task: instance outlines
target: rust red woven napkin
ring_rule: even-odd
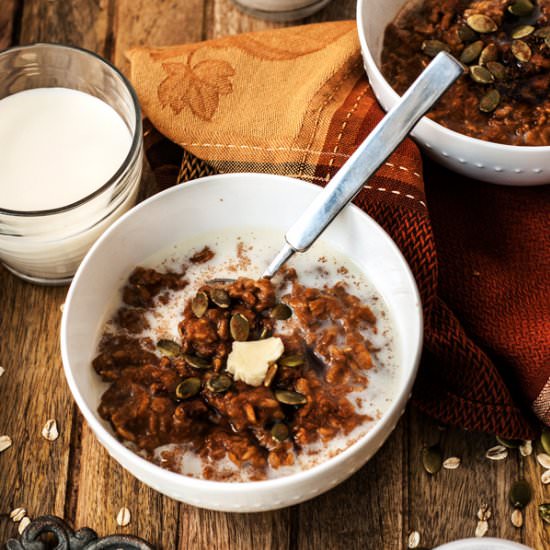
[[[536,417],[550,425],[550,187],[526,188],[502,187],[469,180],[423,160],[415,143],[407,139],[354,201],[389,232],[410,264],[422,295],[425,318],[425,344],[421,367],[414,394],[415,404],[441,422],[516,438],[531,438],[538,426]],[[141,48],[130,51],[132,78],[145,113],[159,133],[150,128],[147,138],[149,160],[163,187],[213,172],[257,171],[290,175],[324,186],[383,116],[363,71],[354,22],[333,22],[229,37],[203,43],[154,49]]]

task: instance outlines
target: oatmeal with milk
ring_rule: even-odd
[[[383,301],[356,267],[338,253],[318,242],[306,255],[299,255],[273,280],[259,278],[263,267],[279,248],[280,235],[266,231],[251,232],[242,238],[242,230],[218,236],[205,235],[200,242],[184,243],[136,268],[128,278],[106,324],[92,367],[109,385],[101,399],[99,414],[110,423],[117,436],[140,455],[167,469],[190,476],[221,481],[251,481],[283,476],[312,467],[344,450],[373,427],[392,401],[399,375],[390,318]]]

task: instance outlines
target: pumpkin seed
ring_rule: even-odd
[[[505,459],[508,455],[508,449],[502,445],[498,445],[491,448],[486,452],[485,457],[491,460],[497,461]]]
[[[287,367],[296,367],[300,366],[304,364],[305,360],[304,356],[300,354],[293,354],[291,355],[284,356],[279,359],[280,365]]]
[[[181,355],[182,351],[181,346],[175,342],[171,340],[167,339],[162,339],[157,342],[157,347],[166,355],[171,357]]]
[[[510,449],[517,448],[522,444],[522,440],[514,439],[506,439],[502,437],[497,435],[496,440],[502,445]]]
[[[54,441],[58,438],[59,434],[56,421],[55,419],[49,419],[44,426],[41,433],[42,437],[49,441]]]
[[[289,430],[285,423],[277,423],[272,427],[271,432],[272,438],[280,442],[285,441],[289,436]]]
[[[513,526],[517,528],[521,528],[523,524],[523,515],[521,510],[517,508],[515,508],[512,513],[511,516],[511,522]]]
[[[227,391],[232,385],[233,381],[228,375],[224,374],[218,374],[220,375],[215,375],[208,379],[206,385],[209,390],[215,393],[221,393]]]
[[[208,308],[209,302],[208,296],[205,292],[201,291],[194,296],[191,306],[193,312],[197,318],[201,318],[206,312]]]
[[[485,504],[482,504],[478,510],[477,514],[477,518],[481,521],[486,521],[491,518],[492,512],[488,505],[484,503]]]
[[[264,339],[270,336],[270,330],[267,326],[263,326],[263,327],[259,336],[259,339]]]
[[[512,4],[508,8],[509,13],[518,17],[523,17],[529,15],[534,10],[534,6],[530,0],[517,0]]]
[[[490,43],[482,50],[479,59],[479,65],[485,65],[489,62],[493,62],[497,60],[498,56],[498,48],[494,43]]]
[[[485,535],[488,531],[488,522],[484,520],[480,520],[477,524],[475,532],[475,537],[479,538],[485,536]]]
[[[528,62],[531,58],[532,52],[528,44],[521,40],[514,40],[511,46],[511,50],[514,56],[519,61],[524,63]]]
[[[494,32],[498,29],[497,25],[494,20],[487,16],[482,14],[476,14],[469,16],[466,20],[467,25],[473,30],[481,34]]]
[[[425,40],[421,46],[421,50],[427,55],[431,57],[435,57],[439,53],[442,51],[450,52],[450,49],[448,45],[438,40]]]
[[[22,507],[18,507],[10,512],[10,519],[12,519],[12,521],[16,523],[20,521],[25,517],[26,513],[26,509]]]
[[[0,436],[0,452],[2,452],[9,448],[12,444],[12,439],[7,435],[4,435]]]
[[[519,448],[520,453],[522,457],[530,456],[532,453],[532,443],[529,439],[521,444]]]
[[[198,394],[201,388],[201,380],[196,377],[190,377],[181,382],[177,387],[175,392],[178,399],[188,399]]]
[[[475,65],[470,67],[470,75],[472,79],[476,82],[483,84],[489,84],[494,81],[494,77],[490,71],[484,67],[479,65]]]
[[[291,309],[287,304],[279,303],[273,307],[271,311],[271,315],[274,319],[279,320],[285,320],[291,317],[292,313]]]
[[[281,403],[289,405],[302,405],[307,403],[307,399],[306,396],[300,393],[288,390],[276,390],[275,395],[276,399]]]
[[[550,431],[548,430],[544,430],[541,435],[540,438],[540,442],[542,447],[546,453],[550,455]]]
[[[512,505],[516,508],[522,509],[530,502],[532,493],[531,488],[529,484],[526,480],[521,479],[516,481],[512,486],[509,492],[509,499]]]
[[[211,363],[204,359],[199,357],[188,354],[184,354],[183,358],[188,365],[194,368],[201,369],[208,369],[212,367]]]
[[[121,507],[119,511],[116,518],[116,521],[118,525],[123,527],[127,526],[130,522],[131,518],[131,515],[129,509],[125,507]]]
[[[433,475],[440,471],[443,462],[442,458],[442,454],[440,449],[438,445],[434,445],[430,447],[424,447],[422,451],[422,460],[424,468],[428,474]]]
[[[486,68],[490,71],[497,80],[503,80],[506,76],[506,68],[500,63],[496,61],[488,61],[486,64]]]
[[[409,534],[408,541],[408,548],[411,549],[417,548],[420,543],[420,535],[418,531],[413,531]]]
[[[484,45],[483,41],[479,40],[472,43],[465,47],[460,56],[460,61],[463,63],[470,63],[478,58],[482,50]]]
[[[540,453],[536,455],[537,462],[542,466],[542,467],[546,469],[550,469],[550,455],[549,455],[545,453]]]
[[[31,522],[30,518],[27,516],[26,516],[22,518],[19,524],[18,529],[19,534],[22,535],[25,530],[27,527]]]
[[[268,388],[271,384],[276,374],[278,369],[278,366],[275,362],[268,367],[264,380],[264,386]]]
[[[550,470],[545,470],[542,475],[541,478],[541,483],[545,485],[550,484]]]
[[[229,308],[231,301],[229,294],[224,289],[218,288],[214,288],[210,290],[210,298],[214,304],[221,308]]]
[[[448,457],[443,463],[443,468],[451,470],[458,469],[461,463],[461,459],[458,457]]]
[[[521,25],[512,30],[511,37],[514,39],[520,39],[528,36],[534,32],[535,28],[531,25]]]
[[[231,317],[230,324],[230,332],[233,339],[237,341],[245,341],[248,339],[250,331],[250,327],[248,319],[240,313],[236,313]]]
[[[534,36],[541,38],[550,38],[550,26],[546,26],[540,28],[535,31],[534,32]]]
[[[458,35],[459,39],[463,42],[470,42],[476,39],[478,36],[468,25],[464,24],[459,27],[458,31]]]
[[[539,514],[541,518],[545,523],[550,524],[550,503],[543,503],[538,506]]]

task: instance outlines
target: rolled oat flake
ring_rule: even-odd
[[[30,518],[27,516],[26,516],[21,519],[18,527],[18,531],[21,536],[27,527],[31,522]]]
[[[549,455],[545,453],[540,453],[536,455],[537,462],[542,466],[542,467],[546,469],[550,469],[550,455]]]
[[[475,532],[475,536],[478,537],[483,537],[488,531],[488,522],[484,520],[480,520],[477,524]]]
[[[511,516],[511,522],[513,526],[517,528],[521,528],[523,524],[523,514],[521,510],[517,508],[515,508],[512,513]]]
[[[409,534],[408,541],[408,548],[410,549],[417,548],[420,543],[420,535],[418,531],[413,531]]]
[[[24,507],[19,507],[17,508],[16,508],[10,512],[10,519],[12,519],[12,521],[16,523],[21,521],[26,515],[26,511]]]
[[[0,436],[0,452],[2,452],[9,448],[12,444],[12,440],[9,436],[5,435],[1,435],[3,436]]]
[[[49,441],[54,441],[58,438],[59,434],[56,421],[55,419],[49,419],[44,426],[41,433],[44,438]]]
[[[487,451],[485,455],[488,459],[496,461],[505,459],[508,455],[508,449],[502,445],[498,445],[491,448]]]
[[[130,523],[131,519],[131,515],[129,509],[126,507],[121,507],[117,515],[116,520],[118,525],[122,527],[126,526]]]

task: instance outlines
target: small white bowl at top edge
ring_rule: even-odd
[[[323,234],[322,239],[355,262],[384,298],[395,328],[397,351],[400,358],[400,377],[394,401],[369,432],[340,454],[307,470],[284,477],[256,482],[228,483],[192,478],[163,469],[140,457],[115,438],[109,426],[98,416],[97,407],[105,387],[91,367],[108,305],[133,269],[152,255],[193,237],[235,227],[280,230],[282,245],[284,232],[322,189],[318,186],[282,176],[251,174],[229,174],[208,177],[168,189],[143,202],[114,223],[94,245],[83,261],[74,278],[66,299],[61,325],[61,348],[65,375],[74,398],[86,420],[99,440],[115,460],[141,481],[167,496],[192,505],[221,511],[252,512],[277,509],[310,499],[332,488],[353,474],[379,449],[396,425],[410,396],[418,365],[422,343],[422,309],[416,284],[407,264],[395,244],[376,222],[355,206],[348,206]]]
[[[550,183],[550,146],[517,146],[494,143],[470,137],[446,128],[424,116],[413,130],[412,136],[424,149],[429,156],[447,168],[471,178],[498,184],[521,186],[541,185]],[[381,73],[379,66],[385,28],[395,17],[401,8],[408,0],[357,0],[357,25],[365,68],[375,96],[386,111],[392,108],[400,98]]]
[[[484,538],[472,538],[464,539],[444,544],[435,548],[434,550],[532,550],[530,547],[508,540],[493,538]]]

